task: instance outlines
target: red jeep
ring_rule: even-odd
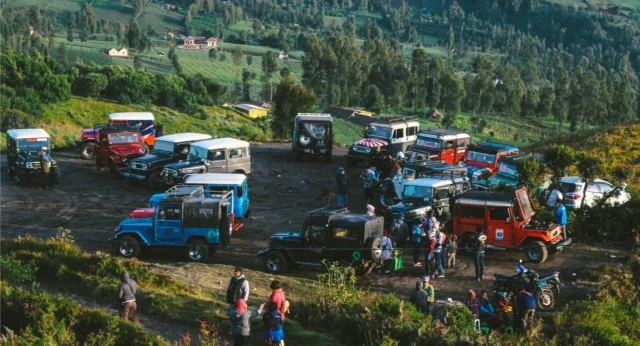
[[[461,130],[456,129],[438,128],[419,131],[417,137],[415,144],[409,148],[408,155],[414,154],[428,160],[443,160],[450,164],[457,164],[462,165],[467,153],[467,147],[470,141],[470,135]]]
[[[558,251],[571,243],[571,239],[563,240],[562,230],[558,224],[544,224],[533,220],[535,213],[534,207],[528,192],[524,187],[512,193],[503,193],[472,191],[459,195],[455,202],[455,210],[453,214],[453,233],[459,237],[461,246],[470,249],[472,241],[472,237],[478,226],[483,228],[487,237],[487,243],[490,248],[505,250],[509,248],[523,249],[528,260],[537,263],[543,262],[547,259],[549,250]]]
[[[139,129],[126,126],[101,125],[95,127],[95,131],[99,134],[100,139],[96,147],[96,166],[98,170],[108,167],[112,177],[121,177],[121,169],[127,167],[127,162],[135,158],[145,155],[145,152],[141,145],[141,139]]]

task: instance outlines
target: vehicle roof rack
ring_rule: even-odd
[[[390,124],[403,122],[412,121],[417,121],[417,116],[412,116],[410,117],[399,117],[381,118],[371,119],[373,120],[369,123],[375,123]]]
[[[443,180],[453,180],[459,178],[468,179],[468,175],[466,171],[464,172],[458,171],[451,169],[452,170],[431,171],[421,172],[417,174],[417,178],[431,178]]]
[[[441,135],[452,135],[463,134],[467,133],[467,130],[460,128],[451,127],[449,128],[429,128],[424,130],[420,130],[419,133],[429,133]]]
[[[349,212],[348,208],[332,209],[324,208],[320,208],[318,209],[307,212],[308,217],[309,216],[330,216],[338,214],[347,213]]]
[[[162,201],[182,201],[187,200],[193,198],[204,197],[204,187],[200,186],[192,185],[177,185],[172,187],[166,191],[166,195]]]

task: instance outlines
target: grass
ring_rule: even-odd
[[[166,32],[171,32],[175,33],[183,30],[184,18],[184,14],[176,11],[162,9],[163,3],[149,1],[138,19],[139,24],[141,28],[146,28],[151,27],[158,35],[163,36]]]
[[[363,127],[354,123],[338,118],[333,118],[334,128],[334,143],[342,145],[349,145],[358,140],[362,138],[363,132]]]

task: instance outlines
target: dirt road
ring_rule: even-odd
[[[106,173],[97,172],[92,161],[81,160],[76,152],[53,152],[62,170],[61,184],[54,188],[41,190],[34,186],[18,187],[2,171],[1,202],[1,220],[3,238],[29,234],[41,237],[55,236],[57,226],[71,229],[81,247],[90,251],[108,251],[111,245],[106,241],[112,234],[112,229],[134,209],[145,206],[152,193],[146,186],[128,186],[125,180],[114,180]],[[258,271],[263,266],[255,254],[267,244],[268,237],[277,232],[299,230],[306,211],[336,204],[334,197],[329,201],[338,167],[343,165],[344,148],[335,147],[333,162],[309,160],[297,163],[292,160],[290,144],[266,144],[252,147],[253,171],[249,179],[252,214],[240,231],[234,234],[233,248],[220,250],[210,261],[211,265],[219,264],[238,265]],[[540,272],[560,270],[563,281],[570,282],[572,272],[581,277],[589,270],[604,263],[618,264],[620,256],[617,249],[576,246],[551,257],[545,264],[530,266]],[[462,299],[466,288],[491,289],[491,279],[480,283],[470,280],[474,274],[474,268],[470,258],[460,254],[457,268],[446,271],[446,278],[433,280],[439,298]],[[397,292],[401,297],[407,294],[421,274],[421,269],[411,266],[411,255],[406,255],[404,271],[390,276],[373,274],[361,280],[361,284],[379,292]],[[520,253],[488,252],[486,262],[485,277],[489,279],[493,273],[513,273]],[[179,251],[168,256],[151,252],[140,259],[163,267],[165,272],[174,271],[177,277],[190,270],[191,265],[183,262]],[[351,180],[350,209],[355,212],[365,212],[362,187],[358,176],[362,168],[346,168]],[[563,288],[560,303],[582,297],[596,288],[592,286],[570,285]],[[311,270],[296,270],[288,275],[313,278],[319,273]],[[3,156],[3,165],[7,162]]]

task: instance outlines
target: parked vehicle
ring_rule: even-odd
[[[250,145],[248,142],[231,138],[222,138],[218,139],[212,139],[193,143],[190,147],[188,156],[186,160],[166,165],[161,174],[162,181],[167,185],[172,185],[182,183],[186,176],[193,174],[210,173],[229,173],[250,174],[252,158],[250,154]]]
[[[469,145],[465,161],[465,165],[468,171],[468,174],[473,185],[479,178],[483,171],[489,171],[491,177],[495,176],[499,161],[502,157],[520,154],[519,153],[519,149],[515,147],[498,143],[487,142],[483,142],[476,144]]]
[[[109,115],[109,125],[119,124],[137,128],[139,129],[141,141],[141,147],[147,155],[155,143],[156,137],[160,137],[163,133],[163,129],[162,125],[156,123],[153,114],[148,112],[126,112],[122,113],[114,113]],[[97,144],[100,142],[99,128],[95,128],[83,129],[81,132],[81,140],[74,142],[80,150],[82,158],[89,160],[93,159]]]
[[[418,121],[412,117],[396,118],[378,119],[371,122],[368,126],[365,134],[365,138],[377,139],[388,143],[383,149],[395,156],[397,152],[404,152],[415,142],[419,127]],[[352,166],[360,162],[368,162],[372,161],[375,151],[371,147],[362,145],[352,145],[345,157],[347,164]]]
[[[469,191],[457,197],[455,201],[455,211],[453,217],[453,232],[457,235],[464,247],[470,247],[471,238],[479,225],[485,230],[489,247],[504,250],[511,247],[524,248],[526,258],[531,262],[540,263],[547,259],[549,251],[559,251],[571,243],[571,239],[562,240],[562,230],[559,225],[542,223],[534,220],[535,210],[528,192],[524,187],[512,193]]]
[[[50,137],[48,133],[42,129],[14,129],[7,131],[7,161],[8,175],[13,178],[18,185],[23,185],[27,183],[29,178],[40,177],[42,171],[41,160],[37,153],[40,151],[45,155],[49,164],[49,180],[51,184],[58,184],[59,170],[56,161],[51,158],[51,151],[54,147],[50,142]]]
[[[368,275],[380,259],[382,252],[383,218],[379,217],[357,214],[351,214],[346,208],[337,210],[318,209],[308,213],[300,232],[290,232],[278,233],[270,237],[268,247],[257,255],[263,259],[264,268],[267,272],[277,274],[287,271],[289,267],[312,266],[321,266],[323,260],[342,263],[353,267],[356,275]]]
[[[549,207],[555,207],[556,195],[555,191],[558,191],[563,197],[563,203],[567,209],[577,209],[581,207],[584,198],[584,205],[591,207],[595,205],[601,199],[613,193],[605,203],[609,205],[623,204],[627,202],[631,199],[630,193],[625,190],[626,184],[619,188],[604,180],[596,179],[585,189],[586,182],[581,177],[573,176],[560,178],[560,187],[555,189],[550,198],[546,198],[549,192],[548,189],[542,196],[546,200]]]
[[[415,153],[416,157],[420,157],[426,160],[442,160],[450,164],[462,165],[467,152],[467,148],[470,141],[470,135],[463,130],[458,129],[440,128],[432,128],[427,130],[423,130],[418,133],[415,141],[415,145],[411,146],[406,154],[409,158]]]
[[[114,229],[115,234],[110,240],[120,256],[127,258],[137,257],[143,247],[148,248],[167,247],[183,249],[185,256],[187,260],[197,262],[205,260],[209,255],[214,253],[217,247],[223,242],[230,240],[232,227],[232,218],[230,214],[230,201],[232,192],[219,198],[208,198],[168,194],[155,209],[152,217],[146,218],[125,219]],[[202,187],[194,190],[194,195],[201,194]]]
[[[431,178],[421,178],[406,182],[401,193],[402,202],[391,207],[395,214],[400,213],[405,215],[405,221],[409,224],[415,223],[421,216],[425,216],[428,211],[433,209],[436,216],[451,216],[451,197],[459,195],[469,190],[470,186],[465,173],[456,175],[436,172],[432,172]]]
[[[402,198],[402,193],[405,184],[418,178],[422,178],[438,176],[443,177],[443,179],[455,176],[462,177],[462,176],[466,177],[467,171],[463,166],[451,165],[443,161],[418,161],[416,162],[408,162],[399,174],[394,176],[393,180],[398,197]]]
[[[195,133],[180,133],[157,138],[151,154],[140,157],[127,162],[129,168],[123,171],[123,175],[128,178],[130,182],[137,181],[147,181],[151,188],[159,188],[163,183],[160,176],[165,165],[174,162],[178,162],[187,159],[191,143],[211,139],[210,135]]]
[[[517,169],[517,162],[521,160],[532,156],[532,154],[524,154],[520,153],[520,154],[509,156],[501,156],[499,159],[498,166],[495,171],[495,175],[486,180],[475,180],[475,188],[482,190],[492,190],[502,185],[514,188],[514,190],[518,188],[519,179],[519,173]]]
[[[99,135],[100,140],[97,144],[96,151],[96,168],[100,170],[105,167],[108,167],[111,177],[122,177],[122,170],[127,168],[126,162],[138,157],[143,156],[145,153],[141,146],[141,142],[139,129],[126,126],[117,126],[116,125],[99,125],[95,127]]]
[[[332,158],[333,138],[333,124],[331,115],[327,114],[309,113],[300,113],[295,117],[292,139],[292,151],[295,159],[300,160],[303,155],[324,155],[330,162]]]
[[[541,279],[533,270],[527,277],[527,279],[530,292],[534,295],[537,309],[544,311],[548,311],[554,308],[556,298],[554,293],[547,283]],[[497,292],[507,292],[507,296],[509,300],[515,300],[516,297],[522,286],[522,282],[519,277],[494,273],[494,279],[493,290]]]

